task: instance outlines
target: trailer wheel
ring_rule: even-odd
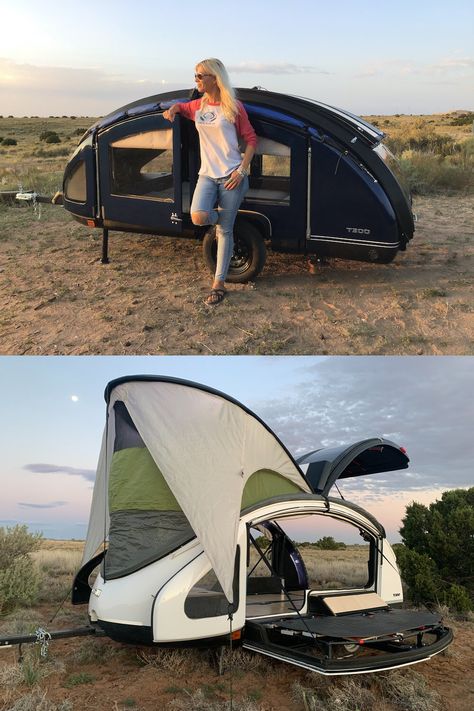
[[[254,279],[260,273],[264,266],[266,258],[266,247],[261,233],[254,225],[247,221],[242,220],[235,223],[234,231],[234,249],[226,281],[232,283],[245,283]],[[217,244],[215,229],[210,229],[203,238],[203,251],[204,261],[213,274],[216,268]]]

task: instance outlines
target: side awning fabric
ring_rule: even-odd
[[[140,436],[201,543],[229,602],[233,602],[232,586],[239,517],[244,487],[248,479],[258,470],[270,470],[285,478],[301,491],[310,492],[301,472],[273,434],[259,420],[236,403],[210,392],[181,383],[132,381],[119,384],[112,391],[110,395],[107,446],[104,441],[99,463],[84,559],[89,560],[100,544],[109,525],[108,512],[105,520],[108,472],[112,460],[115,432],[113,412],[115,401],[124,403]]]

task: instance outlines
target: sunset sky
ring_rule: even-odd
[[[167,90],[193,86],[194,64],[205,56],[218,56],[227,65],[234,86],[263,86],[267,89],[311,97],[361,114],[380,113],[430,113],[474,108],[474,5],[471,0],[428,0],[388,2],[341,0],[336,3],[307,0],[260,2],[241,0],[237,5],[209,0],[204,4],[186,0],[176,3],[146,0],[82,1],[23,3],[0,0],[0,115],[103,115],[130,101]]]
[[[474,486],[474,403],[474,359],[467,357],[203,357],[1,357],[0,361],[2,456],[1,472],[0,527],[23,523],[54,538],[84,538],[105,417],[104,388],[109,380],[123,375],[154,374],[177,376],[208,385],[241,400],[266,422],[295,456],[319,447],[348,443],[374,436],[383,436],[407,448],[411,462],[408,470],[341,482],[342,495],[372,512],[385,526],[391,541],[399,540],[398,531],[406,504],[414,500],[427,504],[439,497],[447,489]]]

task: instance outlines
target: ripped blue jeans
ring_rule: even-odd
[[[209,214],[209,225],[216,225],[217,253],[215,281],[225,281],[234,248],[233,231],[236,215],[249,186],[247,175],[237,187],[231,190],[225,189],[224,185],[228,178],[211,178],[200,174],[194,193],[191,206],[191,214],[200,210]]]

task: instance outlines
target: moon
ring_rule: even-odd
[[[79,397],[76,395],[71,395],[71,398],[70,398],[72,402],[77,402],[79,401]]]

